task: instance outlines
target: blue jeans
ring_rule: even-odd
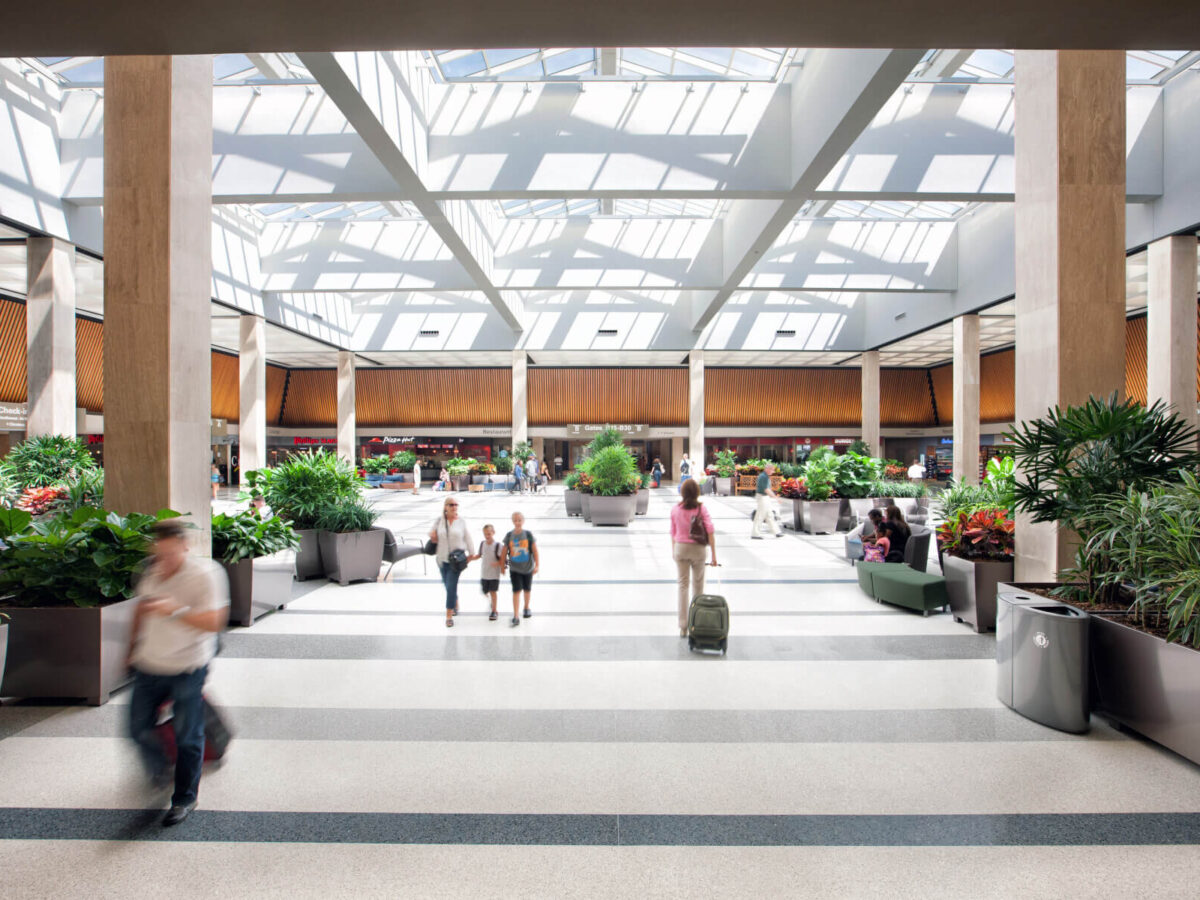
[[[173,705],[172,723],[176,741],[175,786],[171,802],[173,806],[196,802],[204,752],[204,703],[202,694],[207,672],[207,665],[197,670],[176,675],[154,675],[135,670],[134,686],[129,711],[129,732],[138,746],[144,763],[152,775],[168,770],[170,765],[155,729],[160,707],[169,700]]]
[[[446,591],[446,610],[454,610],[458,604],[458,597],[457,593],[458,585],[461,573],[448,563],[438,563],[443,584]]]

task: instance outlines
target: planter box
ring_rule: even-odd
[[[836,500],[828,501],[799,501],[803,504],[802,513],[802,527],[808,534],[827,533],[836,533],[840,507],[840,501]]]
[[[852,510],[851,504],[855,502],[847,499],[840,499],[837,526],[837,530],[842,531],[851,531],[856,521],[856,516]]]
[[[635,507],[635,515],[647,515],[650,496],[648,490],[642,489],[635,496],[636,500]]]
[[[471,476],[467,473],[462,475],[452,475],[448,477],[455,491],[466,491],[470,483]]]
[[[877,503],[877,498],[862,498],[860,499],[850,499],[845,501],[849,506],[851,514],[859,520],[865,520],[870,510],[876,507]]]
[[[582,516],[586,522],[592,523],[591,506],[591,501],[594,495],[587,493],[580,493],[581,507]]]
[[[564,493],[564,499],[566,510],[567,517],[576,516],[582,516],[582,495],[576,490],[566,490]]]
[[[952,613],[956,621],[965,622],[973,626],[976,632],[994,631],[996,626],[996,597],[999,584],[1012,581],[1014,566],[1012,561],[968,560],[946,554],[941,561]]]
[[[8,624],[0,624],[0,684],[3,683],[6,660],[8,633]]]
[[[264,557],[243,560],[233,564],[221,563],[229,579],[230,599],[230,622],[244,626],[250,626],[254,620],[269,612],[284,608],[291,598],[296,553],[290,549]]]
[[[0,696],[28,698],[82,698],[92,705],[103,705],[112,692],[129,681],[129,674],[125,664],[137,600],[130,599],[106,606],[90,608],[67,607],[7,608],[9,637],[6,666]]]
[[[804,505],[805,501],[791,497],[792,511],[792,518],[791,522],[783,522],[784,527],[789,527],[798,532],[804,529]]]
[[[715,484],[715,488],[717,496],[733,496],[735,492],[736,476],[730,476],[722,477],[720,476],[715,476],[711,479]]]
[[[377,581],[382,563],[385,537],[383,529],[373,528],[369,531],[345,533],[320,532],[320,546],[326,576],[344,586],[350,582],[364,580]]]
[[[489,482],[488,481],[489,475],[475,475],[470,477],[470,485],[483,485]]]
[[[301,581],[324,575],[325,570],[322,559],[319,538],[320,532],[314,529],[297,529],[296,532],[300,539],[300,547],[297,552],[295,564],[295,577]]]
[[[1091,629],[1092,697],[1095,711],[1178,753],[1194,763],[1200,764],[1200,658],[1200,652],[1140,631],[1107,616],[1093,614]]]
[[[490,474],[485,476],[492,484],[507,484],[508,479],[512,476],[508,474]]]
[[[626,526],[634,519],[636,508],[636,495],[632,494],[609,497],[607,496],[592,495],[590,501],[591,521],[593,525],[602,526]]]

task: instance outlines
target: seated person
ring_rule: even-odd
[[[887,508],[886,518],[877,531],[877,535],[879,539],[887,538],[888,547],[885,553],[885,562],[901,563],[905,561],[904,552],[911,532],[898,506],[892,505]]]
[[[875,534],[877,529],[883,522],[883,511],[876,508],[869,511],[865,520],[855,529],[847,535],[847,556],[851,559],[864,559],[864,546]]]

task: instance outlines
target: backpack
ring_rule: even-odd
[[[864,544],[864,562],[875,562],[884,563],[885,559],[882,547],[876,544]]]
[[[698,506],[696,513],[692,516],[689,528],[689,537],[698,544],[708,544],[708,533],[704,525],[702,517],[702,512]]]

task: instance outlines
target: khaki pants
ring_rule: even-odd
[[[691,599],[704,592],[705,573],[704,568],[707,545],[675,542],[673,556],[677,569],[678,601],[678,622],[680,630],[686,630],[688,623],[688,611]],[[689,592],[689,574],[691,583],[691,589]]]
[[[773,534],[780,534],[781,530],[773,513],[773,499],[764,494],[756,496],[756,512],[752,522],[752,536],[757,536],[761,534],[761,525],[764,521],[769,524]]]

